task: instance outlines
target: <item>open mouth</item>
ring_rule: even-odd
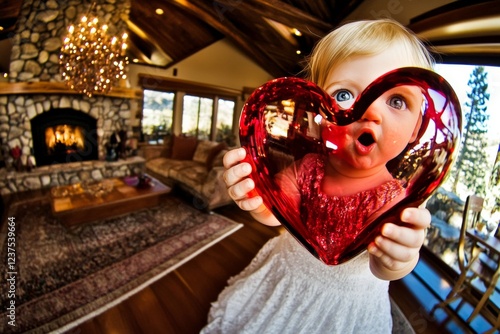
[[[358,140],[362,145],[367,147],[368,146],[369,146],[376,142],[375,141],[372,135],[368,133],[363,133],[358,139]]]

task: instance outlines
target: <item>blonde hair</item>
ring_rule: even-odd
[[[348,23],[341,26],[331,32],[319,41],[314,48],[305,69],[307,79],[314,82],[321,87],[324,87],[326,81],[333,68],[350,57],[357,56],[369,56],[378,54],[396,43],[400,44],[413,65],[414,66],[433,70],[434,60],[421,40],[412,32],[399,23],[389,19],[382,19],[380,20],[365,20]]]

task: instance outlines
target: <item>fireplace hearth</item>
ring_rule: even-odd
[[[38,115],[31,120],[31,124],[33,143],[33,154],[35,158],[37,166],[43,166],[58,163],[65,163],[94,160],[98,160],[98,149],[97,120],[91,116],[83,112],[68,108],[61,109],[53,109]]]

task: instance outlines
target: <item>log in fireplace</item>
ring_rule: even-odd
[[[31,124],[33,143],[33,154],[35,158],[37,166],[41,166],[59,163],[94,160],[98,160],[97,120],[93,117],[83,112],[68,108],[52,109],[47,112],[39,114],[31,120]]]

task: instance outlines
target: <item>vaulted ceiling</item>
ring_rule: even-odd
[[[309,53],[313,44],[334,27],[363,1],[362,0],[340,1],[316,0],[312,1],[304,0],[219,0],[215,1],[197,0],[152,0],[148,1],[132,0],[129,24],[132,51],[143,62],[161,64],[176,63],[222,38],[227,38],[235,45],[268,72],[276,76],[296,73],[301,67],[300,61],[304,55]],[[155,14],[157,9],[164,10],[162,15]],[[141,34],[148,36],[148,40],[141,39]]]
[[[482,15],[500,14],[500,0],[474,0],[398,1],[398,7],[390,7],[388,0],[213,0],[131,0],[131,8],[127,24],[129,36],[129,56],[140,63],[163,67],[172,66],[217,41],[226,38],[270,74],[274,76],[294,75],[302,68],[304,56],[309,54],[315,42],[347,18],[374,18],[376,13],[391,13],[395,16],[405,14],[408,18],[403,24],[410,24],[410,19],[443,5],[449,5],[437,20],[431,22],[432,27],[425,26],[426,18],[422,17],[423,26],[417,23],[416,28],[425,31],[448,20],[452,23],[454,15],[445,15],[449,10],[471,4],[486,3]],[[8,38],[15,31],[17,18],[22,4],[21,0],[0,0],[0,39],[0,43]],[[500,37],[497,29],[493,27],[495,32],[483,44]],[[463,15],[467,16],[474,11],[465,10]],[[444,35],[450,33],[445,31],[438,34]],[[364,14],[360,12],[360,8],[364,8]],[[157,10],[161,10],[163,14],[157,14]]]

